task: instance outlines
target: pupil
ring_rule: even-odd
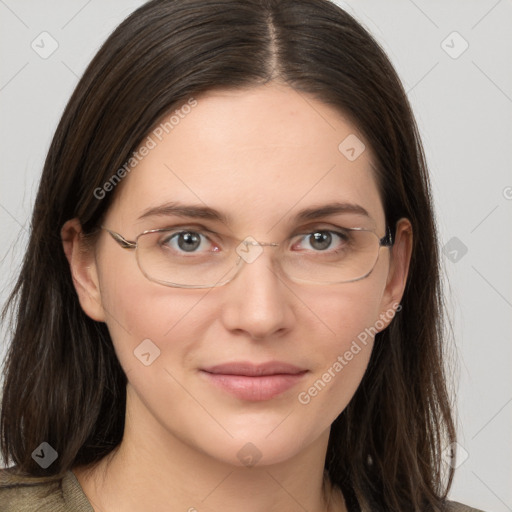
[[[178,241],[179,248],[189,252],[195,250],[199,246],[200,242],[200,237],[193,233],[188,232],[186,233],[179,234]]]
[[[312,246],[317,249],[322,250],[328,248],[331,242],[332,238],[331,234],[327,232],[317,232],[312,235],[313,238],[312,242]]]

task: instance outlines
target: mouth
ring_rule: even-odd
[[[262,401],[269,400],[283,393],[299,383],[309,371],[284,362],[272,362],[256,365],[246,362],[235,362],[204,368],[199,371],[207,380],[211,384],[228,393],[242,400],[251,401]]]

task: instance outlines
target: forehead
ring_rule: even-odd
[[[383,227],[384,215],[375,179],[370,149],[355,126],[333,108],[306,94],[282,85],[270,84],[243,90],[215,90],[196,97],[195,106],[184,109],[178,107],[158,124],[141,146],[151,147],[124,180],[116,195],[112,208],[112,215],[120,214],[128,222],[136,224],[140,215],[149,208],[170,202],[201,205],[226,213],[233,221],[233,229],[243,226],[266,232],[279,224],[283,225],[301,209],[336,202],[358,204],[369,212],[368,226]]]

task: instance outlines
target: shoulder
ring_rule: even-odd
[[[447,505],[446,512],[484,512],[484,511],[462,504],[458,502],[457,502],[450,501],[445,504]]]
[[[64,475],[57,475],[45,477],[37,477],[19,473],[14,467],[4,469],[0,469],[0,512],[82,512],[94,511],[94,510],[80,499],[81,489],[72,472],[68,472]]]

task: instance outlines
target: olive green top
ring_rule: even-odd
[[[8,469],[0,470],[0,512],[95,512],[84,493],[78,481],[72,471],[67,471],[63,477],[33,477],[16,475]]]
[[[67,471],[63,477],[33,477],[16,475],[9,469],[0,469],[0,512],[95,512],[72,471]],[[448,502],[447,512],[482,512],[482,511],[454,502]]]

